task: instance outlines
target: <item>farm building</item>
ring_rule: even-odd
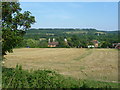
[[[55,41],[54,37],[52,42],[51,42],[49,37],[48,43],[48,47],[55,47],[60,43],[56,42]]]
[[[56,47],[58,44],[58,42],[49,42],[48,45],[48,47]]]
[[[94,45],[94,47],[98,47],[99,43],[97,40],[93,40],[92,42]]]

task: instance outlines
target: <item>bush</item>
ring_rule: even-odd
[[[112,86],[116,87],[115,86],[117,85],[112,85],[111,83],[111,85],[107,83],[91,81],[77,80],[70,77],[65,77],[61,75],[56,73],[56,72],[48,70],[40,70],[32,71],[34,70],[27,71],[29,70],[23,70],[22,67],[17,65],[15,69],[11,68],[7,68],[3,67],[2,74],[3,72],[2,76],[3,74],[2,81],[2,87],[5,88],[99,88],[97,87],[102,88],[106,87],[108,88]]]

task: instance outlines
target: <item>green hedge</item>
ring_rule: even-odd
[[[117,87],[117,84],[112,83],[108,83],[95,81],[79,80],[77,80],[75,79],[70,77],[66,77],[57,73],[53,71],[47,70],[35,70],[37,71],[32,70],[28,71],[29,70],[23,70],[22,67],[17,65],[15,69],[11,68],[7,68],[3,67],[2,74],[2,87],[5,88],[113,88]]]

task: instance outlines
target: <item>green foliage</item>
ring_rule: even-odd
[[[48,44],[46,40],[41,40],[43,41],[32,39],[25,39],[19,43],[20,44],[15,47],[18,48],[24,47],[23,48],[27,47],[32,48],[43,48],[48,47]]]
[[[44,41],[40,41],[38,47],[43,48],[44,48],[48,47],[48,43],[45,39]]]
[[[27,40],[26,41],[26,46],[28,46],[32,48],[38,47],[38,43],[39,43],[37,40],[29,39]]]
[[[57,39],[56,39],[59,43],[58,47],[61,48],[68,48],[69,47],[67,43],[64,41],[64,37],[57,37]]]
[[[101,47],[104,48],[111,47],[112,45],[112,44],[106,41],[104,41],[101,43]]]
[[[80,39],[77,35],[73,35],[71,39],[71,43],[73,43],[72,46],[73,47],[78,47],[81,43],[80,44]]]
[[[29,70],[23,70],[22,67],[17,65],[15,69],[11,68],[7,68],[3,67],[2,72],[2,87],[5,88],[117,88],[118,83],[109,83],[96,81],[86,80],[77,80],[73,78],[69,77],[66,77],[59,74],[53,71],[47,70],[40,70],[32,71],[34,70],[27,71]]]
[[[73,88],[78,85],[74,85],[74,83],[70,82],[68,82],[73,80],[71,78],[67,79],[69,78],[64,78],[64,77],[58,74],[53,71],[45,70],[29,71],[22,70],[20,66],[19,68],[18,66],[14,69],[10,69],[4,68],[3,71],[3,88],[57,88],[66,87],[66,88],[73,87]],[[75,81],[73,81],[73,82],[77,82]]]
[[[6,30],[2,29],[3,33],[2,34],[3,41],[2,42],[2,51],[3,53],[1,54],[5,55],[6,51],[11,52],[12,52],[12,49],[18,44],[19,44],[20,41],[22,41],[21,35],[18,34],[20,33],[16,31],[12,31],[12,30],[8,28],[9,29],[4,29]]]
[[[16,47],[23,39],[24,38],[22,38],[25,33],[25,30],[29,29],[31,26],[31,24],[35,23],[35,19],[33,15],[32,17],[31,14],[29,11],[25,11],[24,13],[20,13],[20,12],[22,9],[20,8],[20,4],[17,2],[3,2],[2,5],[2,50],[3,48],[2,53],[4,55],[6,55],[6,52],[12,52],[12,49]]]

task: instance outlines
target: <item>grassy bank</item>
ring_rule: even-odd
[[[12,69],[14,68],[7,68],[3,67],[2,74],[3,72],[2,76],[3,74],[2,81],[2,87],[5,88],[114,88],[118,87],[118,84],[117,83],[101,82],[97,81],[83,80],[82,79],[80,80],[69,77],[64,77],[64,76],[57,73],[53,71],[47,70],[23,70],[21,66],[16,66],[16,68]]]

